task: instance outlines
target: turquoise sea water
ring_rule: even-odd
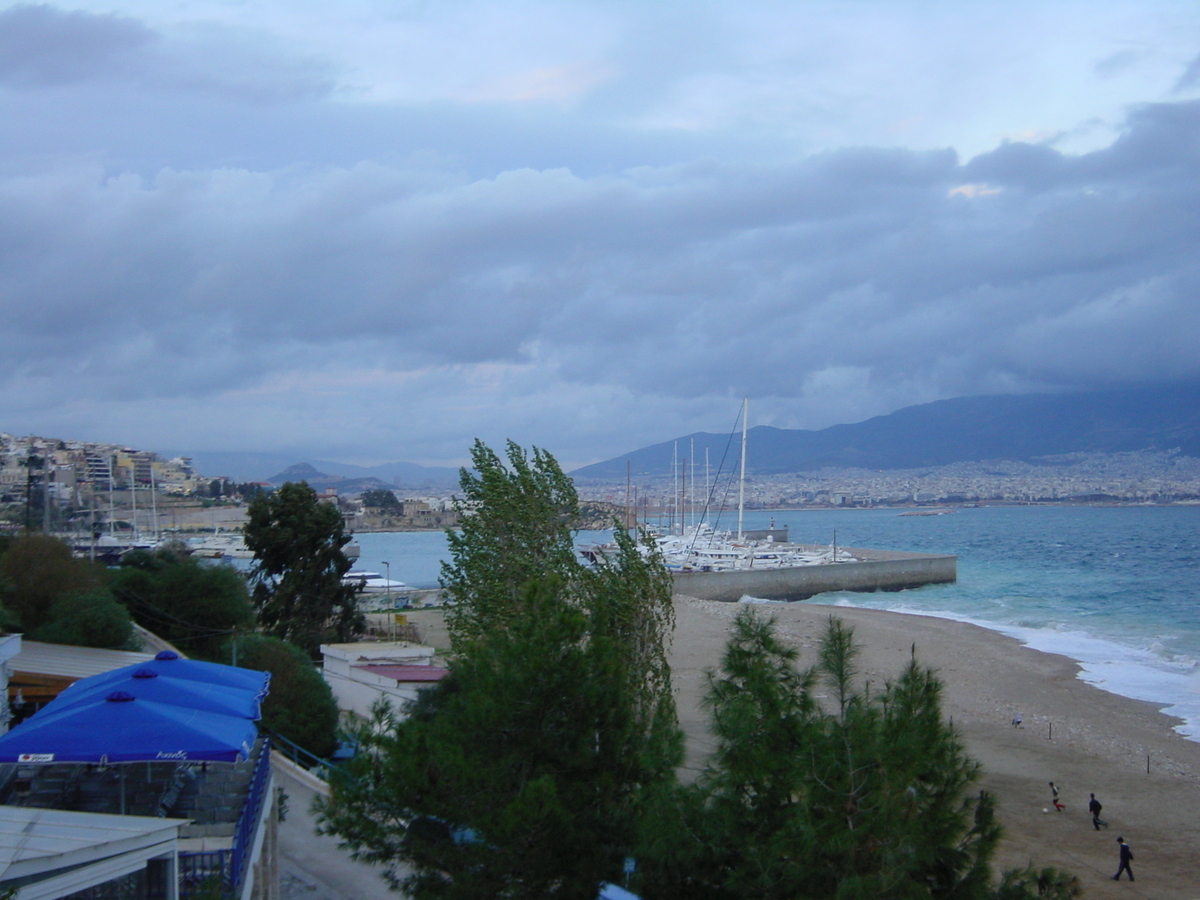
[[[1063,654],[1080,662],[1084,679],[1114,693],[1150,701],[1184,720],[1179,731],[1200,740],[1200,507],[989,507],[957,510],[944,516],[901,516],[897,510],[798,511],[747,512],[746,528],[788,524],[793,542],[829,543],[836,528],[838,546],[956,554],[959,582],[894,593],[859,594],[846,592],[820,595],[818,602],[942,616],[974,623],[1011,635],[1036,649]],[[356,568],[383,571],[382,560],[390,560],[392,577],[418,587],[436,585],[439,561],[445,557],[445,537],[439,533],[359,534],[362,555]],[[726,517],[719,527],[736,527],[733,517]]]

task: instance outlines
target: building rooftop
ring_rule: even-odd
[[[76,680],[153,659],[153,654],[100,649],[45,643],[23,639],[20,651],[9,662],[10,671],[65,678]]]
[[[383,676],[398,682],[437,682],[448,673],[447,669],[430,665],[384,665],[358,665],[351,667],[373,675]]]

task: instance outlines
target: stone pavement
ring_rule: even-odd
[[[377,868],[354,860],[344,851],[338,848],[336,838],[314,834],[315,822],[310,810],[317,793],[309,779],[294,773],[285,765],[273,765],[276,787],[282,787],[286,794],[287,813],[278,833],[280,888],[282,900],[395,900],[402,895],[390,891]]]

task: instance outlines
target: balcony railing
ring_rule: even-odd
[[[183,900],[209,900],[213,898],[236,898],[241,894],[256,840],[258,826],[270,778],[270,736],[264,736],[259,749],[259,754],[235,828],[230,849],[204,852],[179,854],[180,876],[180,895]]]

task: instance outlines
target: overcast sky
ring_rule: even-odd
[[[265,451],[359,463],[460,464],[474,437],[547,447],[568,469],[697,430],[728,431],[742,396],[751,398],[751,424],[819,429],[946,397],[1016,391],[1081,389],[1200,377],[1200,10],[1196,1],[878,2],[492,2],[349,0],[99,0],[0,8],[0,432],[119,442],[150,450]]]

